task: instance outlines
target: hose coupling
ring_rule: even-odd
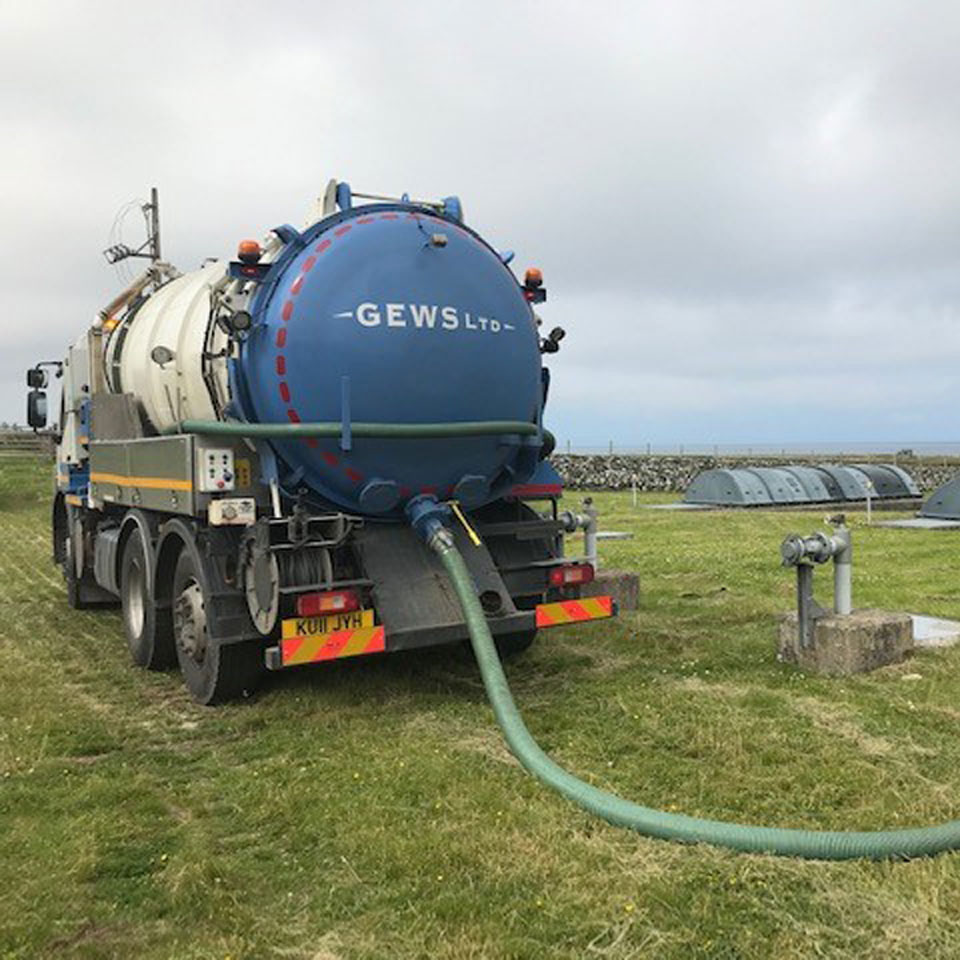
[[[439,552],[453,545],[453,537],[446,524],[453,517],[450,508],[445,504],[440,503],[433,495],[423,494],[410,500],[407,504],[405,510],[408,520],[415,531],[432,550]]]
[[[427,544],[433,551],[439,554],[453,547],[455,543],[452,531],[448,528],[444,526],[439,526],[429,537]]]

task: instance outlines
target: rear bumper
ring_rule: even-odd
[[[465,623],[455,623],[387,632],[384,626],[345,630],[323,636],[286,638],[266,651],[265,662],[268,669],[275,670],[312,663],[385,652],[394,652],[461,642],[469,639]],[[617,605],[610,596],[597,596],[574,600],[567,600],[538,605],[535,610],[514,612],[508,615],[488,618],[487,624],[494,637],[594,620],[608,619],[617,615]]]
[[[265,650],[265,666],[271,670],[279,670],[288,667],[377,653],[386,653],[458,643],[469,639],[464,622],[388,632],[384,626],[346,630],[321,636],[288,638]],[[510,615],[487,619],[491,633],[495,636],[537,630],[535,611],[518,611]]]

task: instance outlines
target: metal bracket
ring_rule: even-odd
[[[342,451],[347,452],[352,450],[351,405],[351,384],[349,376],[343,375],[341,379],[341,428],[340,447]]]
[[[813,578],[814,568],[812,564],[800,562],[797,566],[797,599],[798,629],[801,648],[808,649],[813,646],[815,626],[817,620],[828,615],[828,611],[819,605],[813,596]]]

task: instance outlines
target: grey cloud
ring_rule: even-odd
[[[0,115],[4,132],[0,201],[4,315],[0,418],[22,417],[22,367],[31,355],[59,355],[118,284],[99,254],[118,206],[157,183],[162,190],[165,253],[186,269],[283,220],[296,222],[330,175],[363,187],[431,196],[461,192],[468,219],[496,244],[518,250],[518,263],[543,266],[550,293],[543,320],[571,330],[555,368],[552,415],[561,436],[670,434],[694,439],[838,434],[825,399],[841,377],[850,409],[842,428],[881,437],[895,427],[918,437],[950,436],[944,402],[955,403],[960,187],[955,171],[960,135],[957,100],[960,12],[954,3],[557,3],[319,3],[91,4],[0,4]],[[804,394],[791,389],[792,370],[809,370]]]

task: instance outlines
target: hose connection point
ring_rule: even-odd
[[[823,564],[832,558],[840,549],[835,538],[830,538],[819,531],[807,537],[794,534],[787,537],[782,543],[780,549],[782,566],[797,566],[803,563]]]
[[[454,546],[454,538],[452,533],[446,526],[439,526],[429,537],[427,544],[434,552],[440,553]]]
[[[436,497],[426,494],[422,494],[408,501],[405,510],[408,520],[415,531],[431,549],[438,552],[453,545],[453,536],[446,526],[452,515],[449,507],[437,501]]]

